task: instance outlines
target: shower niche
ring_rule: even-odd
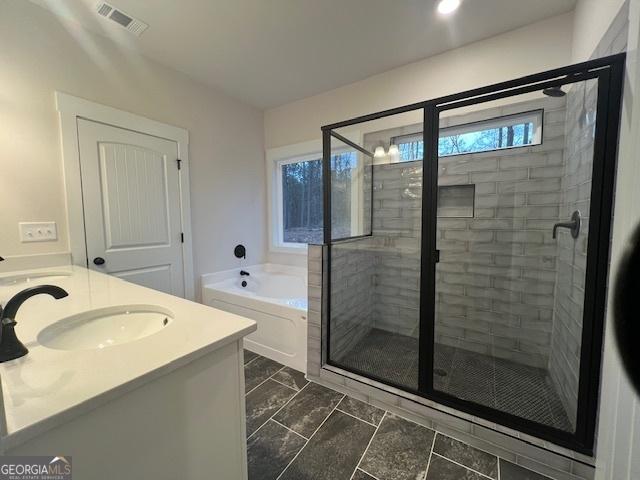
[[[324,241],[327,249],[323,349],[324,364],[377,382],[380,388],[392,387],[587,454],[593,449],[598,392],[613,185],[620,105],[623,56],[614,56],[369,115],[323,127]],[[565,226],[578,210],[582,226],[576,239]]]
[[[468,218],[473,218],[474,214],[475,194],[475,184],[467,184],[465,185],[447,185],[438,187],[437,212],[437,217]]]

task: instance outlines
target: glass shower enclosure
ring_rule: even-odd
[[[612,199],[624,56],[618,55],[369,115],[323,127],[324,242],[327,246],[324,363],[330,366],[430,400],[585,453],[593,450],[598,391]]]

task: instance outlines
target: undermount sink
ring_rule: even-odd
[[[144,338],[159,332],[173,321],[173,314],[168,310],[158,306],[146,305],[126,305],[93,310],[62,319],[42,330],[38,335],[37,339],[40,344],[49,348],[61,350],[83,350],[100,349],[134,341]]]
[[[0,286],[8,286],[19,285],[25,283],[41,283],[44,281],[54,280],[70,276],[70,272],[41,272],[37,273],[30,273],[0,277]]]

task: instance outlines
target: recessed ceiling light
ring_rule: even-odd
[[[449,14],[457,10],[461,3],[461,0],[440,0],[437,8],[439,13],[444,14]]]

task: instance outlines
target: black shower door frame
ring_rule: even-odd
[[[323,181],[324,243],[327,249],[326,271],[329,281],[325,281],[326,292],[323,314],[323,363],[366,377],[461,411],[552,442],[558,445],[589,455],[593,454],[597,414],[606,302],[606,292],[619,125],[620,120],[625,54],[619,54],[548,71],[493,85],[379,112],[322,127],[323,139]],[[597,103],[589,225],[576,427],[576,431],[571,433],[445,393],[434,389],[433,380],[435,342],[435,301],[436,287],[435,276],[439,253],[436,249],[439,116],[444,111],[579,82],[591,79],[597,79]],[[357,371],[331,360],[330,352],[331,252],[332,241],[331,234],[331,189],[330,164],[333,130],[423,108],[424,116],[423,140],[424,144],[423,173],[421,262],[418,390],[412,390],[403,385],[393,384],[368,372]]]

